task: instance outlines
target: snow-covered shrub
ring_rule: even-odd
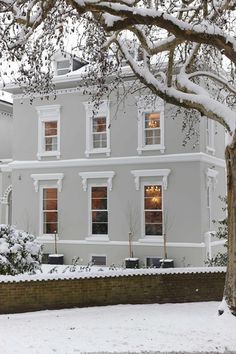
[[[30,273],[34,273],[41,268],[42,246],[36,241],[34,236],[23,231],[16,230],[13,226],[1,224],[0,227],[0,274],[9,275],[14,275],[23,273],[27,272]]]

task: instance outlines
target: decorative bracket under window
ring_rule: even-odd
[[[53,174],[53,173],[51,174],[31,174],[31,177],[34,181],[33,185],[34,183],[35,191],[38,192],[39,190],[39,182],[42,181],[57,181],[57,183],[58,191],[61,192],[62,188],[62,181],[64,177],[64,174],[62,173],[57,173]]]
[[[88,190],[87,189],[87,183],[88,179],[98,179],[102,178],[107,179],[107,186],[110,191],[112,190],[112,180],[115,174],[115,172],[113,171],[99,171],[97,172],[83,172],[79,173],[79,175],[82,179],[82,186],[84,191]]]
[[[172,171],[169,169],[156,169],[154,170],[132,170],[131,173],[134,177],[136,190],[139,190],[140,188],[140,178],[143,177],[161,177],[162,179],[163,187],[165,190],[167,189],[168,179],[167,180],[169,173]]]
[[[219,172],[213,169],[209,168],[208,168],[206,172],[206,183],[207,187],[213,186],[213,190],[217,189],[216,188],[216,185],[218,181],[217,180],[217,176]]]

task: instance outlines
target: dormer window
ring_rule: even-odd
[[[71,70],[71,65],[70,60],[66,59],[67,60],[63,60],[57,61],[56,70],[57,68],[57,74],[58,76],[63,75],[64,75],[68,74]]]

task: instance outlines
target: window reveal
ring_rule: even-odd
[[[107,235],[108,233],[108,218],[107,197],[107,187],[91,187],[91,202],[92,224],[92,234],[95,235],[103,234]]]
[[[158,236],[163,234],[162,227],[163,229],[163,221],[162,198],[162,186],[160,185],[147,185],[149,186],[144,186],[144,209],[145,231],[145,235],[148,236]]]

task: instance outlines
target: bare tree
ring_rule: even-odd
[[[81,51],[85,59],[92,63],[93,75],[96,79],[98,89],[97,94],[103,95],[119,85],[122,81],[122,65],[126,61],[139,81],[141,86],[149,89],[152,94],[159,96],[167,102],[186,109],[190,109],[218,122],[226,129],[229,135],[229,143],[225,151],[227,171],[228,199],[228,262],[225,294],[230,308],[236,315],[236,147],[235,127],[236,115],[234,108],[236,95],[235,78],[236,50],[235,28],[236,12],[236,0],[113,0],[109,1],[91,0],[0,0],[0,52],[5,58],[21,60],[17,79],[18,83],[25,87],[30,83],[32,93],[36,90],[45,93],[52,88],[50,62],[55,48],[63,48],[63,37],[73,30],[85,34],[78,37],[77,49]],[[105,79],[108,75],[117,79],[109,80],[109,86]]]

